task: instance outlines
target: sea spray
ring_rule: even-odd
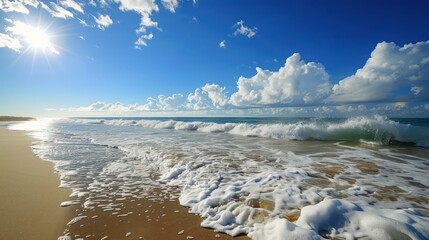
[[[195,131],[207,133],[226,133],[244,136],[272,138],[290,140],[297,140],[301,141],[310,140],[335,141],[366,142],[382,145],[386,145],[398,143],[409,143],[424,147],[429,147],[429,123],[425,126],[416,126],[409,124],[404,124],[397,121],[391,120],[383,116],[376,115],[371,117],[366,116],[356,117],[345,119],[308,119],[292,122],[288,119],[277,119],[276,123],[264,123],[263,118],[259,124],[242,122],[224,123],[210,122],[211,119],[207,119],[207,122],[199,121],[187,121],[187,119],[175,120],[161,120],[143,119],[139,120],[123,119],[113,119],[109,120],[101,119],[77,119],[69,120],[78,123],[101,124],[124,126],[138,126],[148,128],[169,129]]]

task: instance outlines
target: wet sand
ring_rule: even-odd
[[[68,198],[70,190],[58,188],[59,182],[59,177],[54,171],[51,163],[40,159],[33,154],[30,147],[32,139],[24,134],[25,132],[7,130],[5,125],[0,126],[0,239],[31,239],[38,240],[57,239],[62,233],[66,224],[71,216],[71,209],[65,209],[60,207],[60,203]]]
[[[31,138],[24,132],[7,130],[5,125],[1,123],[0,129],[0,239],[29,239],[42,240],[56,239],[65,233],[72,239],[145,239],[149,240],[168,239],[250,239],[246,236],[234,237],[200,227],[201,217],[188,213],[188,209],[180,205],[177,200],[171,200],[162,194],[155,193],[146,198],[102,199],[97,200],[106,201],[117,206],[115,211],[105,211],[101,208],[85,209],[82,203],[65,207],[59,207],[62,201],[74,200],[69,198],[70,190],[59,188],[59,177],[54,171],[51,163],[40,159],[31,152]],[[73,218],[81,216],[81,220],[74,223],[68,224]]]
[[[202,219],[196,215],[188,213],[188,209],[182,206],[176,201],[164,200],[166,201],[143,199],[127,198],[121,201],[114,201],[110,202],[119,210],[105,211],[99,208],[89,210],[79,209],[78,213],[85,217],[79,221],[70,225],[68,232],[72,239],[82,238],[87,239],[143,239],[154,240],[177,239],[231,239],[237,240],[250,239],[246,236],[232,237],[226,234],[214,232],[213,229],[207,229],[200,227]]]

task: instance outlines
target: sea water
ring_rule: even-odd
[[[168,198],[177,199],[192,212],[204,217],[201,225],[233,236],[245,234],[254,239],[317,239],[338,237],[348,239],[429,239],[429,119],[391,119],[381,116],[364,116],[345,119],[304,118],[300,119],[274,118],[97,118],[42,119],[11,125],[11,129],[27,130],[38,140],[32,147],[34,152],[43,159],[52,161],[61,179],[61,186],[72,188],[71,200],[62,205],[80,204],[85,208],[102,208],[106,211],[113,211],[116,207],[105,203],[105,199],[140,198],[151,198],[150,193],[155,189],[165,191]]]

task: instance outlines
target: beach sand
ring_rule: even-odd
[[[114,200],[111,204],[119,204],[118,211],[104,211],[100,208],[85,209],[79,205],[74,205],[66,207],[60,207],[61,202],[69,200],[70,190],[59,188],[59,177],[54,171],[51,163],[40,159],[33,154],[30,147],[32,139],[23,132],[7,130],[3,123],[0,130],[0,239],[23,239],[42,240],[56,239],[65,232],[73,239],[100,239],[107,236],[107,239],[145,239],[149,240],[168,239],[250,239],[246,236],[233,237],[200,227],[202,219],[196,215],[188,213],[188,209],[180,205],[178,201],[166,199],[156,193],[147,198],[125,198],[121,200]],[[67,225],[69,221],[78,216],[86,216],[81,220],[73,224]]]
[[[30,147],[32,139],[23,132],[7,130],[5,125],[0,126],[0,235],[0,239],[29,239],[38,240],[57,239],[62,233],[66,224],[72,215],[72,209],[61,208],[60,203],[68,199],[71,190],[58,188],[59,182],[59,176],[54,172],[52,163],[40,159],[33,154]]]
[[[182,206],[176,201],[164,201],[144,199],[133,199],[127,198],[122,201],[113,201],[112,204],[119,205],[114,208],[122,210],[103,211],[101,208],[89,210],[78,209],[78,212],[85,218],[71,225],[68,230],[70,235],[75,239],[81,237],[85,237],[85,239],[101,239],[108,237],[107,239],[143,239],[154,240],[177,239],[231,239],[237,240],[250,239],[246,236],[232,237],[226,234],[214,232],[213,229],[206,229],[199,226],[202,220],[198,215],[188,213],[188,209]]]

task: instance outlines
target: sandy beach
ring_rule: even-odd
[[[111,203],[119,205],[122,210],[118,213],[106,212],[99,208],[87,210],[79,204],[60,208],[61,203],[69,200],[70,189],[59,188],[59,176],[54,172],[52,164],[39,158],[33,154],[30,147],[32,139],[24,132],[7,130],[5,123],[0,128],[0,210],[2,214],[0,218],[0,239],[33,239],[37,240],[56,239],[64,234],[73,239],[99,239],[109,237],[105,239],[236,239],[249,239],[245,236],[233,238],[225,234],[215,232],[211,229],[207,229],[200,227],[202,219],[196,215],[188,213],[188,209],[180,205],[177,200],[163,199],[155,193],[148,199],[139,199],[127,198]],[[80,221],[70,224],[71,219],[84,216]]]
[[[0,210],[1,214],[0,219],[0,239],[31,239],[38,240],[57,239],[62,233],[66,224],[71,216],[71,208],[60,208],[61,202],[67,200],[70,190],[58,188],[59,182],[58,176],[54,171],[51,163],[40,159],[33,154],[30,147],[32,139],[27,136],[25,132],[7,130],[4,124],[0,129]]]

